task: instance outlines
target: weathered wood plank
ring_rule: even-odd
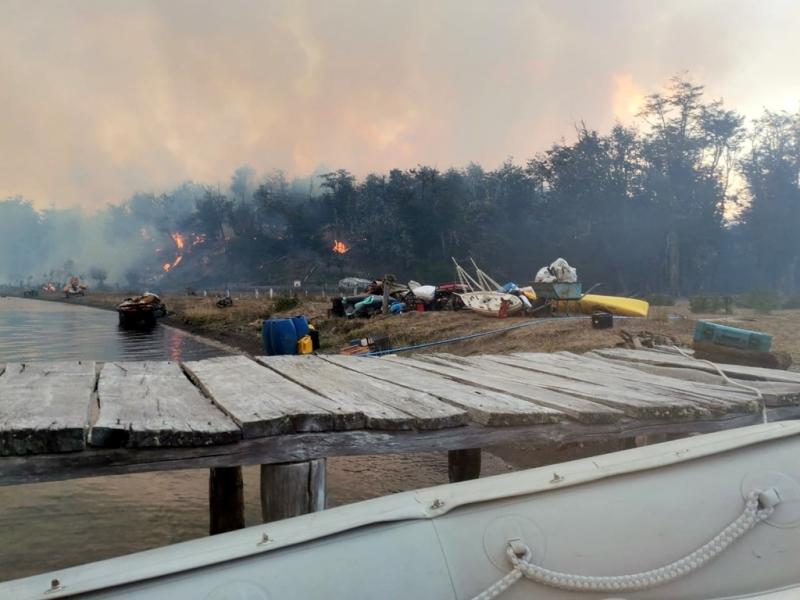
[[[214,535],[244,528],[245,526],[243,479],[241,466],[211,468],[209,475],[209,535]]]
[[[593,350],[593,354],[609,359],[641,363],[659,366],[667,366],[696,369],[714,373],[716,370],[708,364],[685,357],[679,354],[647,350],[632,350],[619,348]],[[746,380],[792,383],[800,384],[800,373],[773,369],[725,364],[717,365],[730,377]]]
[[[694,405],[678,408],[673,405],[642,398],[642,394],[634,394],[620,387],[606,387],[596,384],[583,382],[523,367],[507,364],[502,357],[497,359],[487,355],[465,357],[445,354],[426,355],[426,360],[453,366],[477,367],[495,376],[525,384],[533,388],[565,394],[573,398],[587,400],[622,412],[631,417],[638,418],[686,418],[707,413]]]
[[[566,415],[562,412],[489,389],[463,384],[444,377],[403,364],[377,358],[368,359],[348,356],[331,355],[320,357],[339,366],[411,389],[427,392],[443,401],[459,407],[466,411],[472,421],[489,426],[505,426],[529,424],[554,423]]]
[[[326,462],[324,458],[294,463],[266,464],[261,466],[260,486],[262,517],[264,522],[272,522],[326,509]]]
[[[89,423],[90,407],[96,379],[94,362],[58,362],[54,363],[8,363],[0,381],[0,456],[77,451],[85,448],[85,438]]]
[[[240,426],[245,438],[301,431],[322,431],[347,429],[364,427],[365,420],[363,412],[350,405],[330,401],[244,356],[228,356],[184,363],[183,367],[195,383],[225,412]]]
[[[577,355],[569,353],[557,353],[553,358],[543,357],[539,355],[529,354],[521,355],[533,358],[538,362],[556,360],[572,369],[578,369],[590,376],[611,376],[630,385],[647,388],[654,394],[670,397],[679,397],[697,402],[708,407],[713,411],[721,408],[725,411],[752,412],[760,410],[760,405],[754,393],[740,388],[720,384],[721,379],[718,375],[715,384],[699,383],[688,383],[680,379],[644,373],[634,367],[635,363],[625,363],[621,361],[614,361],[586,355]],[[699,371],[691,371],[695,373],[707,374]]]
[[[689,418],[710,413],[708,408],[675,396],[657,396],[645,387],[635,387],[620,379],[594,374],[590,377],[580,375],[580,368],[570,369],[557,365],[533,361],[515,356],[488,355],[474,358],[482,364],[496,363],[501,366],[503,373],[508,372],[508,367],[528,373],[529,380],[537,385],[561,391],[598,402],[622,410],[629,416],[640,418]]]
[[[706,385],[728,393],[748,394],[746,391],[723,383],[721,378],[718,374],[689,368],[653,366],[641,363],[631,363],[597,357],[591,359],[611,365],[625,364],[627,368],[661,378],[668,378],[683,382],[688,386]],[[789,406],[800,404],[800,384],[732,379],[759,390],[768,407]]]
[[[521,365],[527,363],[528,368],[603,386],[628,390],[646,401],[673,406],[694,406],[713,413],[722,413],[730,411],[743,412],[756,412],[761,408],[753,393],[742,393],[742,390],[724,390],[711,386],[690,386],[679,380],[650,376],[626,367],[610,365],[589,357],[565,353],[559,353],[553,356],[531,353],[521,353],[510,356],[508,360]]]
[[[49,454],[0,458],[0,485],[8,485],[130,473],[305,461],[323,457],[422,452],[433,452],[523,443],[535,448],[567,443],[604,441],[614,438],[630,438],[640,435],[667,433],[711,432],[761,423],[760,414],[732,414],[718,417],[686,421],[642,420],[623,418],[612,424],[583,424],[569,419],[555,424],[506,427],[488,427],[472,424],[464,427],[422,431],[357,430],[332,433],[326,432],[302,433],[247,439],[235,444],[193,448],[138,449],[94,449],[68,454]],[[769,421],[800,418],[800,406],[768,409]]]
[[[177,363],[167,362],[124,362],[104,364],[99,377],[98,390],[99,416],[89,434],[89,443],[96,446],[115,447],[134,447],[197,446],[230,443],[241,439],[241,431],[231,418],[220,410],[191,383]]]
[[[383,359],[397,362],[442,375],[460,382],[504,393],[560,411],[573,418],[585,423],[610,423],[624,416],[623,412],[595,402],[573,397],[567,394],[531,385],[518,379],[499,376],[494,371],[461,364],[452,364],[432,358],[423,359],[389,356]]]
[[[326,361],[316,356],[282,356],[258,357],[258,360],[281,375],[338,403],[348,403],[362,411],[366,417],[366,427],[376,429],[401,429],[411,427],[419,429],[434,429],[464,425],[470,420],[465,410],[440,401],[432,395],[410,389],[352,371]]]

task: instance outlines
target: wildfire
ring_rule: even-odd
[[[179,251],[183,250],[185,246],[185,236],[178,232],[170,234],[176,246]]]
[[[172,262],[167,262],[162,265],[162,269],[166,274],[174,269],[183,261],[184,251],[191,252],[193,247],[201,244],[206,241],[206,234],[197,234],[193,232],[186,234],[179,232],[171,232],[170,237],[175,245],[176,257]],[[157,248],[156,253],[162,250]]]
[[[162,268],[165,273],[169,272],[179,265],[183,258],[183,251],[186,244],[186,238],[181,232],[174,232],[169,234],[176,246],[177,255],[174,261],[170,263],[169,262],[162,265]]]
[[[334,243],[332,249],[333,252],[339,254],[344,254],[348,252],[350,248],[345,242],[338,240],[334,240]]]

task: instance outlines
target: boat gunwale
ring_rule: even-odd
[[[800,421],[783,421],[716,432],[633,449],[469,481],[443,485],[376,498],[283,520],[131,554],[0,583],[0,594],[21,599],[54,599],[137,583],[263,554],[373,525],[433,519],[461,507],[577,486],[609,478],[683,463],[800,434]],[[64,589],[50,590],[52,579],[58,579]],[[555,468],[559,477],[552,476]]]

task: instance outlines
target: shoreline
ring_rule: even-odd
[[[234,332],[218,331],[213,331],[198,325],[182,321],[175,312],[157,320],[159,325],[179,330],[195,338],[199,341],[233,354],[243,354],[258,355],[263,353],[260,339],[251,338]],[[83,306],[105,311],[116,312],[116,304],[125,298],[120,297],[116,302],[102,297],[88,295],[81,297],[53,297],[41,296],[29,298],[18,295],[12,296],[30,300],[37,300],[63,304]]]

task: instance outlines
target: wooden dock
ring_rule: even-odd
[[[451,480],[459,480],[479,475],[481,447],[525,441],[534,446],[618,438],[713,431],[761,422],[762,404],[753,392],[723,383],[712,367],[677,354],[655,351],[610,349],[579,355],[569,353],[460,356],[431,353],[412,357],[361,358],[348,356],[226,357],[188,362],[67,362],[0,365],[0,486],[93,476],[192,468],[211,468],[212,532],[238,527],[243,522],[234,514],[241,499],[241,465],[262,464],[262,504],[265,519],[280,518],[324,507],[324,460],[330,456],[449,451]],[[769,420],[800,417],[800,373],[738,366],[724,366],[729,376],[761,390]]]

